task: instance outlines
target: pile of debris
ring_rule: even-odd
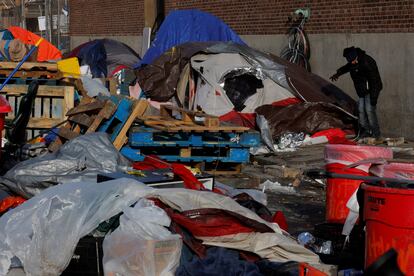
[[[413,167],[394,162],[392,149],[384,147],[362,147],[347,139],[353,132],[355,102],[341,90],[323,79],[277,57],[250,48],[219,19],[198,11],[175,11],[167,18],[157,34],[156,41],[142,59],[126,45],[106,39],[89,42],[76,48],[64,59],[57,62],[25,63],[25,59],[0,62],[0,75],[5,75],[4,84],[0,91],[7,99],[0,99],[0,127],[6,115],[2,173],[0,180],[0,275],[8,275],[10,270],[22,269],[29,275],[225,275],[333,275],[339,269],[352,269],[357,273],[371,264],[389,248],[368,254],[366,264],[361,264],[363,238],[372,245],[372,221],[362,216],[358,224],[359,206],[365,206],[357,195],[360,191],[377,192],[379,181],[388,181],[379,188],[411,188],[400,183],[411,184]],[[326,221],[294,237],[288,232],[288,217],[268,197],[286,205],[290,203],[274,196],[282,194],[291,200],[306,183],[316,183],[319,202],[326,185],[320,178],[328,178],[326,192]],[[310,153],[325,170],[313,171],[309,160],[299,156],[290,160],[281,154],[304,150],[307,146],[330,143]],[[225,184],[254,176],[261,181],[249,188],[237,188]],[[388,138],[389,145],[400,145],[405,140]],[[201,22],[209,28],[185,28]],[[347,251],[339,245],[351,238]],[[405,272],[412,268],[409,262],[402,265]],[[358,189],[364,179],[371,184]],[[190,35],[180,33],[192,29]],[[365,235],[364,222],[368,227]]]

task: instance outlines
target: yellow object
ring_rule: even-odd
[[[194,168],[190,166],[184,166],[191,171],[193,175],[197,175],[201,174],[201,170],[198,168]]]
[[[45,38],[40,38],[35,45],[35,47],[38,47],[40,44],[44,39]]]
[[[57,62],[58,70],[62,73],[64,77],[77,78],[79,78],[81,73],[80,70],[79,62],[77,57],[71,57],[73,58],[63,59]]]

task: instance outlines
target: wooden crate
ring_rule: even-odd
[[[66,114],[70,109],[74,107],[74,87],[70,86],[56,86],[40,85],[32,112],[32,116],[28,124],[28,139],[37,134],[40,129],[48,129],[66,120]],[[8,100],[12,108],[12,112],[7,115],[6,120],[10,120],[14,118],[18,110],[21,98],[27,93],[28,85],[6,85],[0,93],[2,95]]]

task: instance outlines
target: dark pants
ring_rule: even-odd
[[[376,138],[380,137],[380,130],[377,117],[376,110],[376,105],[372,105],[371,102],[371,98],[369,94],[367,95],[359,98],[358,104],[359,118],[359,123],[361,127],[363,132],[362,134],[366,136],[371,136]]]

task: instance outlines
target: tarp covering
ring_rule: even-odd
[[[339,111],[336,107],[331,104],[323,103],[313,103],[307,102],[284,107],[268,105],[262,106],[256,109],[257,114],[263,115],[267,119],[271,129],[273,138],[275,139],[285,132],[292,132],[296,133],[303,132],[307,134],[312,134],[319,131],[332,128],[337,128],[346,129],[348,122],[344,121],[343,113]]]
[[[57,60],[62,58],[61,52],[53,45],[49,41],[43,40],[40,44],[38,48],[37,57],[37,61],[41,62],[53,60]],[[14,38],[20,40],[26,44],[31,45],[35,45],[41,37],[33,33],[17,26],[13,26],[8,28],[8,29],[12,34]]]
[[[151,64],[154,60],[160,56],[166,51],[174,46],[188,42],[227,41],[232,41],[239,44],[245,44],[238,35],[221,20],[213,15],[196,9],[190,10],[179,10],[171,12],[166,18],[159,30],[153,42],[141,61],[134,67],[138,68],[145,64]]]
[[[80,45],[74,49],[67,55],[65,56],[66,58],[77,57],[81,63],[81,65],[89,65],[94,78],[103,76],[108,77],[112,76],[120,66],[123,66],[132,69],[134,66],[140,59],[139,55],[127,45],[118,41],[110,39],[96,39]]]
[[[291,94],[302,101],[311,102],[320,102],[331,103],[350,115],[354,113],[356,105],[354,100],[341,90],[329,82],[315,75],[308,72],[302,68],[274,56],[269,55],[244,45],[235,44],[230,42],[226,43],[199,42],[197,43],[185,43],[167,51],[152,63],[136,71],[138,81],[147,96],[154,100],[161,101],[167,101],[173,97],[176,93],[176,89],[180,78],[180,73],[193,56],[200,53],[209,54],[218,54],[229,53],[240,54],[252,68],[262,73],[265,77],[269,78],[281,87],[286,89]]]

